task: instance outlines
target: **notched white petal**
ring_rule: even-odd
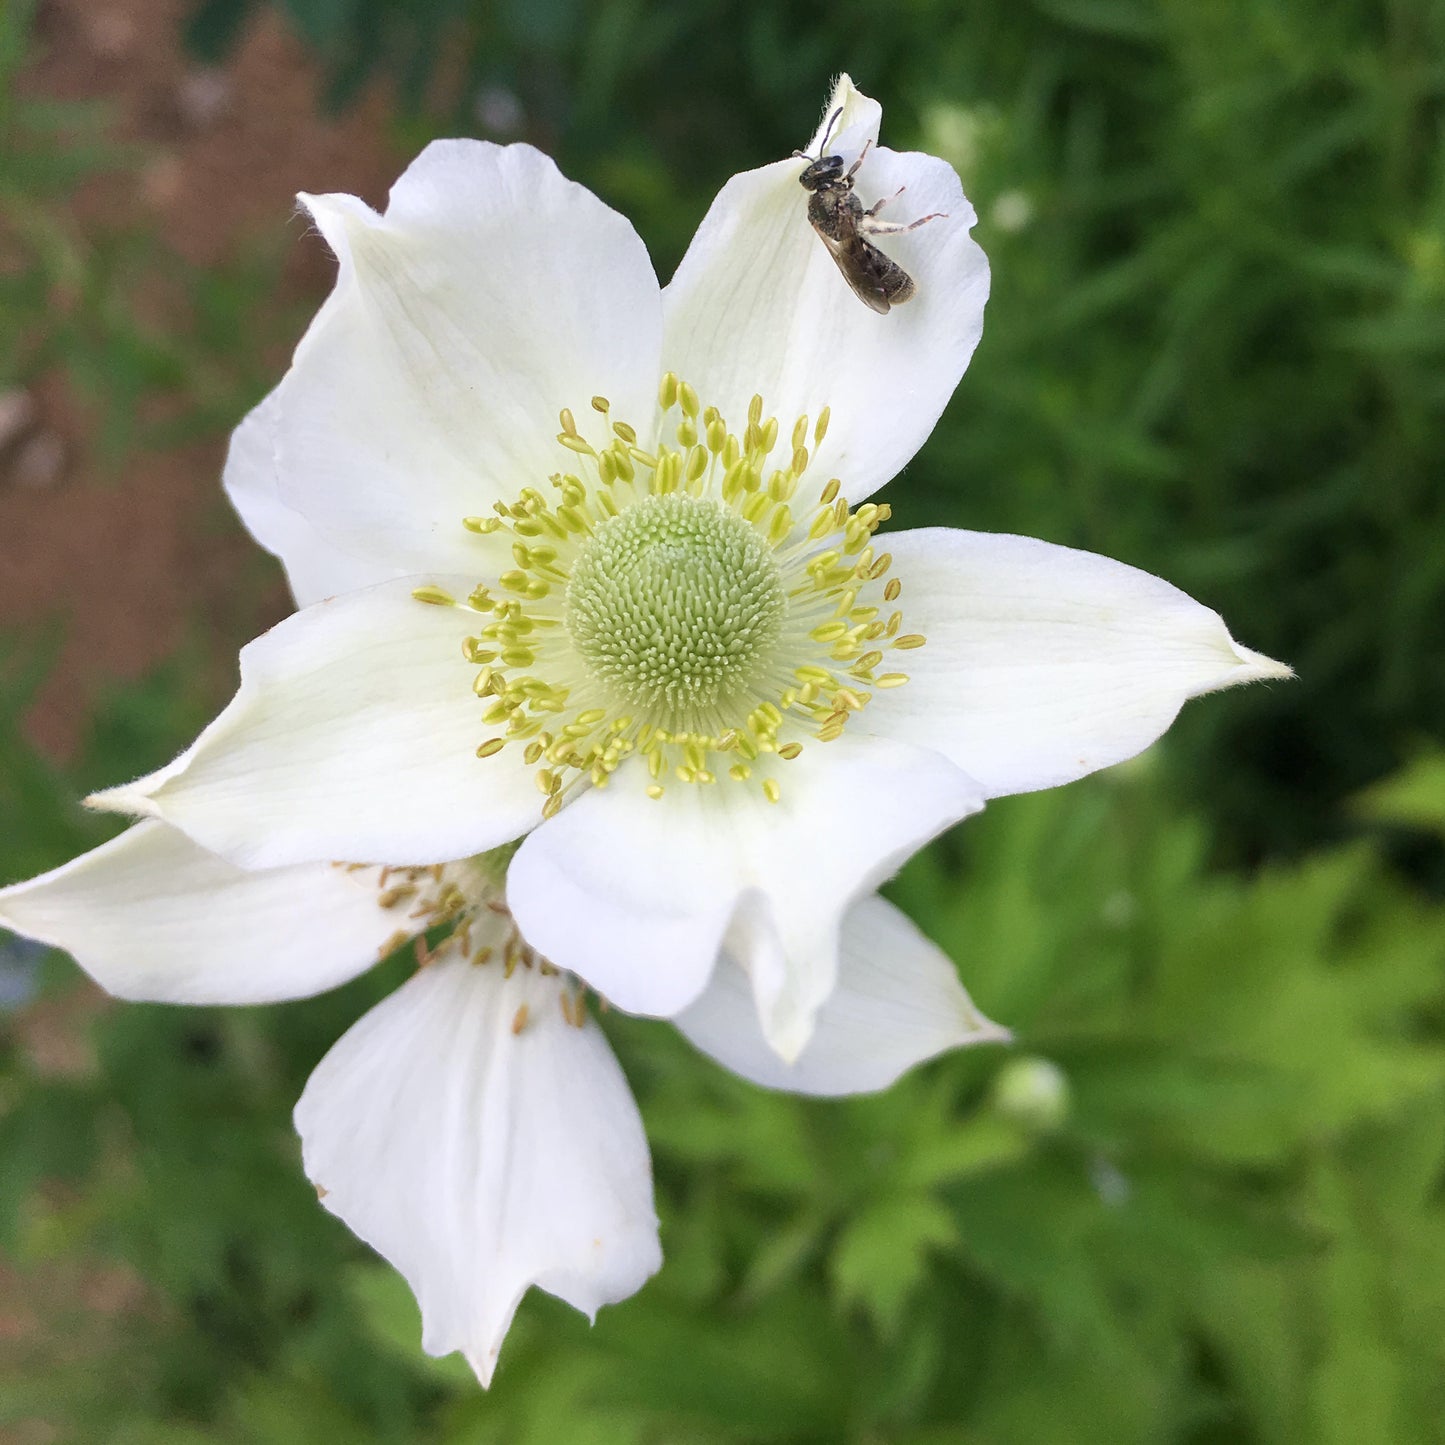
[[[928,638],[925,646],[908,654],[910,683],[880,697],[862,720],[866,728],[942,752],[980,781],[989,797],[1056,786],[1133,756],[1160,737],[1188,698],[1243,683],[1290,677],[1291,669],[1235,643],[1220,617],[1165,581],[1110,559],[1024,537],[926,528],[888,536],[909,626]]]
[[[301,196],[302,202],[340,261],[338,284],[297,350],[293,366],[276,393],[280,499],[344,551],[373,560],[381,577],[432,569],[466,569],[473,554],[461,521],[564,469],[567,453],[556,444],[560,408],[582,411],[598,393],[641,426],[652,416],[659,369],[662,301],[646,249],[631,225],[531,147],[451,139],[429,145],[395,184],[384,215],[349,195]]]
[[[745,954],[724,957],[705,993],[676,1019],[677,1026],[697,1046],[743,1077],[770,1088],[805,1094],[838,1095],[872,1092],[887,1088],[909,1068],[956,1047],[1009,1041],[1009,1031],[985,1018],[962,987],[952,962],[893,905],[874,895],[853,905],[843,919],[838,984],[819,1010],[812,1038],[794,1061],[788,1064],[771,1048],[760,1029]]]
[[[489,1383],[504,1336],[523,1293],[534,1283],[588,1315],[635,1292],[661,1264],[647,1147],[636,1105],[601,1033],[590,1019],[576,1027],[580,1004],[562,1009],[563,978],[521,966],[508,979],[503,966],[439,958],[356,1024],[318,1065],[295,1111],[305,1167],[325,1206],[404,1274],[422,1307],[424,1348],[434,1356],[462,1350],[484,1385]]]
[[[937,216],[913,231],[875,238],[880,249],[913,277],[917,294],[880,316],[854,294],[808,219],[808,194],[798,182],[806,161],[787,159],[731,178],[716,198],[665,293],[664,365],[695,386],[731,423],[745,415],[752,395],[760,394],[786,436],[796,417],[830,411],[830,424],[810,466],[820,477],[839,477],[844,497],[857,504],[899,472],[925,440],[953,393],[980,338],[989,281],[987,260],[969,233],[977,218],[951,166],[934,156],[897,152],[873,144],[855,177],[855,193],[867,208],[883,202],[878,220],[906,222]],[[844,107],[826,149],[851,165],[878,135],[879,109],[844,76],[810,145],[817,148],[833,110]]]
[[[839,920],[855,897],[872,891],[924,842],[983,805],[978,785],[937,753],[849,736],[809,745],[781,771],[780,802],[769,803],[758,788],[730,783],[670,786],[660,800],[646,796],[647,770],[625,765],[602,790],[590,791],[530,835],[511,864],[507,896],[523,932],[533,946],[630,1012],[670,1017],[694,1001],[706,986],[724,939],[747,959],[763,1032],[782,1057],[795,1058],[806,1045],[817,1010],[832,990],[837,973]]]
[[[0,890],[0,925],[67,951],[108,992],[125,999],[192,1004],[251,1004],[308,996],[338,985],[369,968],[396,927],[396,920],[378,905],[375,883],[343,867],[317,863],[251,873],[201,849],[176,829],[149,820],[51,872]]]
[[[539,798],[530,771],[517,756],[478,759],[475,749],[486,731],[461,643],[478,625],[478,615],[460,607],[426,605],[412,596],[413,578],[327,600],[292,616],[241,651],[241,686],[232,702],[181,758],[146,779],[90,798],[92,806],[164,818],[209,848],[248,868],[341,858],[412,865],[445,862],[495,847],[522,834],[540,819]],[[428,578],[466,596],[468,578]]]

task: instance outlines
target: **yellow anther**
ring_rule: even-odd
[[[816,515],[808,530],[807,536],[809,541],[818,541],[835,529],[832,514],[829,510],[823,509]]]
[[[455,606],[455,598],[443,588],[432,584],[428,584],[412,589],[412,596],[418,601],[432,605]]]
[[[503,738],[498,737],[487,740],[476,749],[476,755],[480,758],[485,758],[493,756],[502,750],[507,740]]]
[[[771,804],[779,803],[781,795],[781,788],[776,779],[770,778],[763,782],[762,789],[765,796]]]
[[[910,650],[925,646],[926,638],[920,634],[908,634],[894,639],[892,646],[897,649],[904,650]]]

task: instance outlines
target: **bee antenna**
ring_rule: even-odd
[[[830,116],[819,146],[819,158],[825,154],[827,145],[835,125],[841,116],[843,107],[839,105]]]

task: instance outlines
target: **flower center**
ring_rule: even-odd
[[[710,730],[755,692],[778,640],[787,605],[780,573],[769,547],[754,528],[719,501],[672,495],[647,497],[604,525],[580,549],[566,591],[566,626],[593,675],[623,708],[656,716],[672,729]]]
[[[498,730],[476,749],[482,759],[516,743],[536,772],[545,817],[556,813],[574,782],[602,786],[633,756],[649,770],[648,794],[660,798],[669,784],[750,783],[777,803],[785,767],[808,743],[833,741],[877,692],[907,683],[906,673],[882,670],[887,651],[922,647],[923,636],[901,632],[900,582],[871,541],[890,508],[872,502],[850,510],[834,477],[795,515],[813,447],[825,439],[830,413],[796,419],[788,446],[756,395],[740,432],[670,373],[660,386],[660,441],[654,453],[641,448],[633,426],[612,419],[605,397],[591,400],[607,431],[599,446],[583,436],[571,411],[561,411],[560,444],[579,459],[581,473],[553,474],[551,498],[535,486],[462,524],[478,536],[510,533],[515,566],[460,600],[436,585],[413,590],[418,601],[457,608],[471,618],[462,656],[480,669],[473,679],[483,722]]]

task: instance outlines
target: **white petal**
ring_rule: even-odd
[[[305,1168],[326,1206],[405,1275],[422,1308],[424,1349],[437,1356],[461,1349],[484,1384],[489,1382],[503,1338],[524,1291],[534,1283],[592,1317],[598,1307],[633,1294],[661,1264],[646,1142],[635,1104],[604,1038],[591,1019],[580,1029],[565,1021],[560,1004],[562,979],[521,967],[507,980],[499,963],[484,966],[443,958],[428,966],[352,1028],[317,1066],[295,1111]]]
[[[815,157],[821,154],[824,143],[828,142],[828,154],[838,153],[839,147],[860,148],[864,142],[871,139],[876,143],[881,125],[882,109],[879,103],[858,90],[847,73],[840,73],[812,137],[805,149],[805,153]]]
[[[358,876],[337,865],[313,864],[255,872],[244,871],[198,847],[177,830],[149,820],[51,872],[0,891],[0,925],[65,950],[109,993],[126,999],[193,1004],[250,1004],[314,995],[358,975],[377,960],[378,950],[396,929],[396,919],[380,907],[373,874]]]
[[[646,770],[624,766],[604,789],[590,791],[528,837],[508,870],[508,901],[531,946],[583,978],[625,1011],[670,1017],[696,999],[706,985],[726,933],[731,949],[748,961],[764,1034],[784,1057],[796,1057],[808,1040],[815,1014],[836,979],[839,923],[852,899],[875,888],[916,848],[982,804],[977,785],[937,754],[871,739],[812,744],[782,770],[782,802],[771,806],[756,787],[731,783],[670,786],[660,801],[645,796]]]
[[[988,288],[987,259],[968,233],[976,218],[956,175],[944,161],[924,155],[872,148],[854,182],[866,206],[906,185],[904,195],[889,201],[882,218],[909,221],[937,211],[947,215],[908,234],[880,239],[879,246],[914,278],[916,297],[880,316],[854,295],[807,219],[808,195],[797,180],[807,162],[793,158],[733,177],[717,197],[664,296],[666,325],[664,366],[688,381],[736,427],[744,423],[750,398],[758,392],[786,438],[796,417],[831,407],[830,429],[809,470],[820,485],[836,475],[849,501],[858,502],[899,472],[929,434],[952,394],[979,340]],[[878,106],[857,95],[845,76],[833,104],[849,105],[827,149],[851,161],[877,132]]]
[[[336,288],[298,348],[293,367],[274,395],[280,499],[345,551],[372,561],[371,581],[423,571],[464,569],[471,552],[461,520],[569,468],[570,454],[555,443],[561,407],[583,415],[599,393],[644,434],[654,417],[661,329],[661,297],[645,247],[629,223],[582,187],[563,178],[549,158],[530,147],[448,139],[429,145],[394,186],[384,218],[350,196],[301,197],[341,264]]]
[[[343,595],[293,615],[241,651],[241,686],[231,703],[182,757],[144,780],[92,797],[91,805],[163,818],[243,867],[263,867],[338,859],[421,865],[466,857],[516,838],[541,819],[536,784],[515,747],[483,760],[475,756],[476,745],[495,731],[481,721],[482,704],[469,687],[474,668],[462,656],[461,643],[478,618],[466,609],[423,604],[411,596],[411,579]],[[466,579],[449,579],[464,594]]]
[[[1290,669],[1234,643],[1219,616],[1163,580],[1100,556],[1022,537],[939,529],[924,529],[887,535],[907,631],[925,634],[927,645],[905,655],[910,683],[881,695],[867,711],[865,725],[888,736],[940,750],[980,781],[990,797],[1054,786],[1131,757],[1160,737],[1189,697],[1241,683],[1290,676]]]
[[[402,575],[398,569],[379,569],[375,558],[359,558],[341,550],[280,498],[278,477],[280,404],[275,392],[249,414],[232,435],[223,475],[223,487],[248,530],[263,547],[281,560],[298,606],[307,606],[326,597],[362,587],[389,576]]]
[[[784,1063],[768,1045],[759,1027],[746,967],[730,957],[721,962],[707,991],[674,1021],[692,1042],[738,1074],[765,1087],[806,1094],[841,1095],[883,1090],[912,1067],[947,1050],[975,1043],[1008,1041],[1010,1034],[981,1015],[960,983],[953,963],[896,908],[876,895],[857,902],[844,917],[838,985],[820,1009],[811,1041],[792,1064]]]

